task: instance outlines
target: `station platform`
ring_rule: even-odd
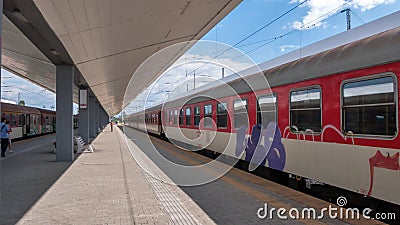
[[[15,144],[15,154],[1,161],[1,181],[0,224],[247,224],[383,224],[374,220],[338,220],[327,218],[319,220],[312,219],[284,220],[275,217],[271,219],[259,219],[256,212],[266,203],[277,208],[295,208],[314,207],[318,209],[331,204],[234,168],[220,179],[203,185],[182,187],[165,183],[149,175],[143,168],[138,165],[134,155],[143,148],[141,141],[146,134],[129,128],[125,129],[125,134],[116,127],[112,133],[108,126],[92,143],[96,149],[94,153],[77,154],[74,162],[70,163],[55,162],[51,136],[42,137],[43,143],[36,139],[26,142],[32,149],[23,151]],[[153,143],[166,157],[186,165],[191,165],[211,160],[198,154],[178,149],[171,144],[162,140],[152,138]],[[33,141],[37,141],[38,145],[32,145]]]

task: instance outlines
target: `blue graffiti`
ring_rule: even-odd
[[[286,154],[284,146],[281,140],[281,133],[275,122],[270,122],[265,130],[259,123],[258,125],[253,125],[252,129],[251,136],[246,139],[247,126],[242,126],[237,130],[235,154],[238,158],[245,151],[245,160],[251,163],[250,166],[250,170],[253,170],[252,167],[260,165],[265,165],[268,160],[268,167],[278,170],[283,170],[286,162]],[[261,138],[264,135],[264,143],[260,144]]]

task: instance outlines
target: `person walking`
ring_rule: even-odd
[[[111,132],[113,132],[113,123],[114,122],[110,121]]]
[[[5,153],[6,153],[9,142],[9,135],[10,129],[8,125],[6,124],[6,120],[5,118],[1,118],[1,122],[0,127],[1,127],[0,131],[1,147],[1,157],[6,157]]]

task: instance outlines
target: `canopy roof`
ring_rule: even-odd
[[[184,49],[177,51],[174,57],[167,59],[152,72],[133,77],[134,73],[141,63],[160,49],[180,42],[200,39],[204,35],[226,15],[239,4],[241,0],[194,0],[190,1],[182,0],[149,0],[145,1],[133,0],[74,0],[70,1],[36,0],[12,0],[4,2],[3,19],[3,57],[2,66],[50,90],[55,91],[55,65],[62,64],[71,64],[76,66],[75,94],[79,87],[90,87],[94,94],[108,114],[113,115],[118,113],[122,110],[125,91],[128,84],[132,77],[135,84],[135,89],[132,93],[139,93],[160,75],[163,70],[173,63],[176,57],[184,53]]]

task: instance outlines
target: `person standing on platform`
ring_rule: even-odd
[[[8,151],[9,153],[13,153],[13,151],[11,149],[11,138],[10,133],[12,132],[12,128],[11,125],[10,125],[8,120],[7,119],[5,123],[9,128],[9,133],[8,131],[9,136],[8,140],[9,142],[8,147]]]
[[[113,123],[114,122],[110,121],[111,132],[113,132]]]
[[[1,118],[1,122],[0,127],[1,127],[0,131],[1,145],[1,157],[6,157],[6,155],[5,155],[9,142],[9,135],[10,129],[8,125],[6,124],[6,120],[5,118]]]

